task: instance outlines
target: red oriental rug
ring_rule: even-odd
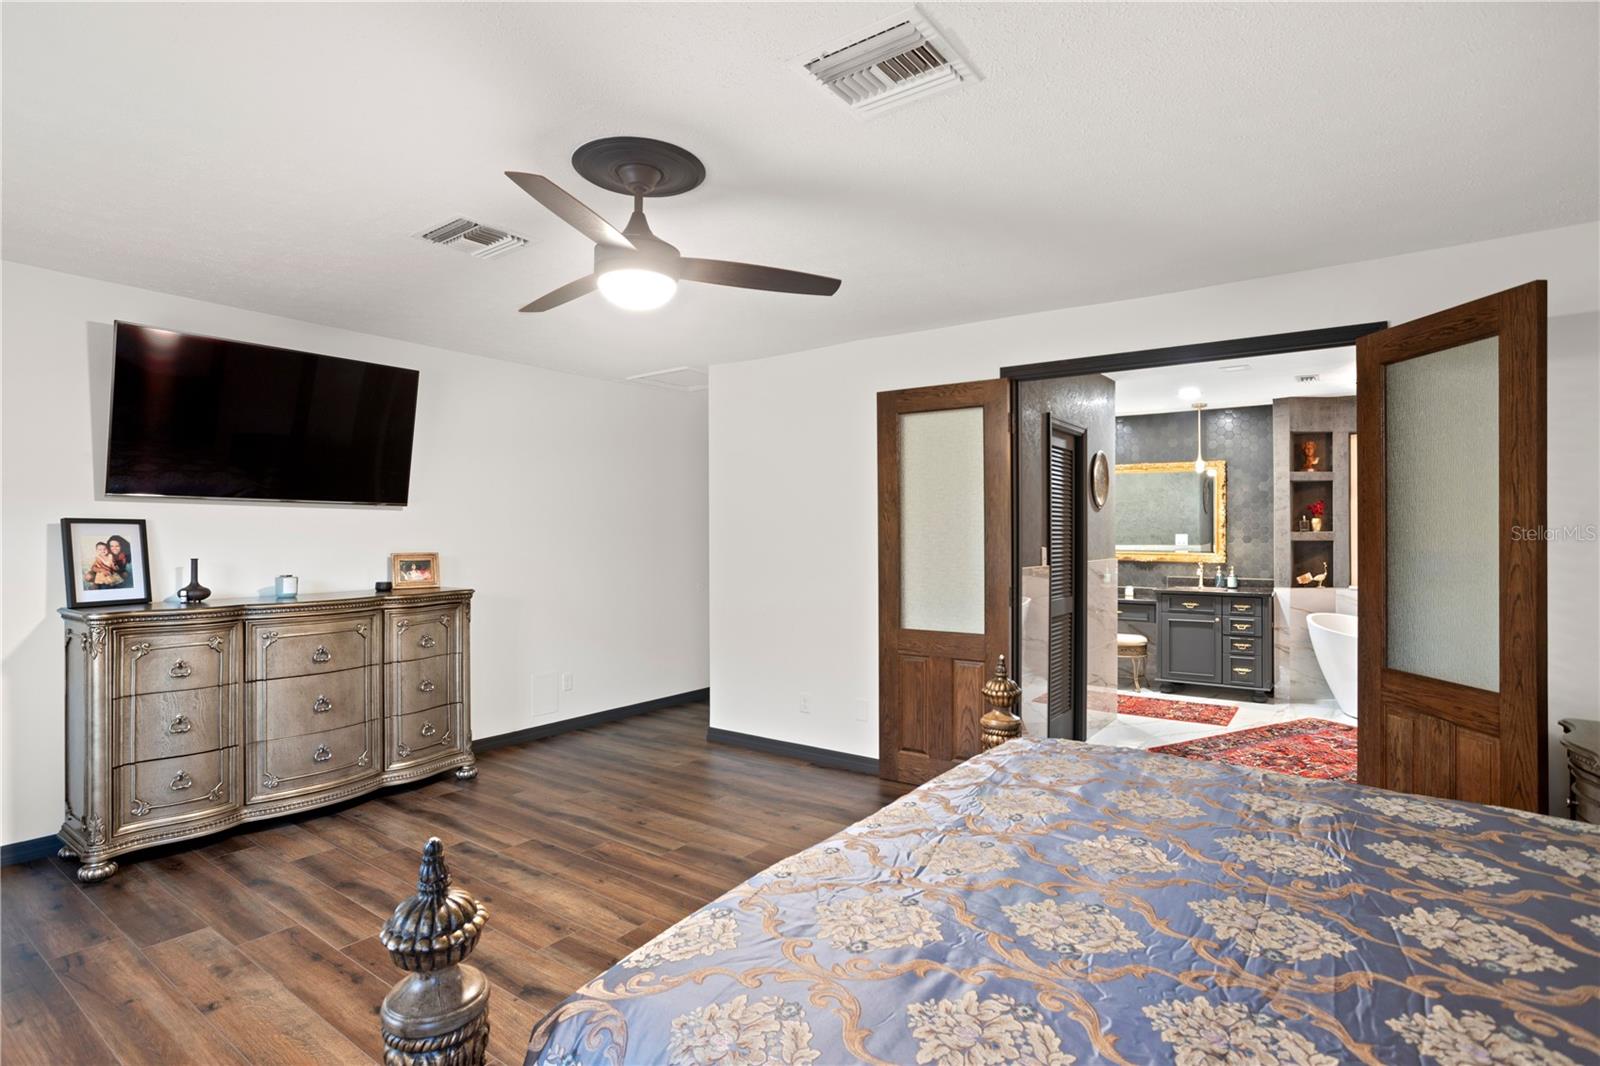
[[[1232,705],[1181,701],[1153,697],[1118,694],[1118,711],[1123,714],[1174,721],[1199,723],[1224,726],[1230,723],[1238,708]]]
[[[1324,780],[1355,781],[1357,761],[1357,731],[1355,727],[1319,719],[1304,718],[1186,741],[1153,747],[1149,751],[1204,760],[1219,761],[1252,768]]]

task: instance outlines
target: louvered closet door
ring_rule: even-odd
[[[1010,644],[1011,516],[1009,381],[995,380],[878,394],[879,472],[880,775],[891,780],[920,784],[981,749],[982,685]]]
[[[1079,683],[1078,646],[1079,576],[1077,570],[1079,523],[1078,503],[1080,492],[1080,437],[1052,417],[1050,424],[1048,462],[1048,486],[1049,634],[1048,643],[1047,734],[1054,737],[1073,737]]]

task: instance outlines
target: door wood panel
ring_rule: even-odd
[[[1547,811],[1547,551],[1543,538],[1517,535],[1516,530],[1542,528],[1546,520],[1546,283],[1537,281],[1358,339],[1358,430],[1363,456],[1359,495],[1359,569],[1360,575],[1358,780],[1370,785],[1537,811]],[[1408,456],[1390,453],[1386,436],[1388,368],[1409,359],[1439,353],[1491,337],[1498,340],[1498,484],[1483,486],[1498,514],[1498,567],[1494,573],[1461,575],[1461,579],[1495,581],[1498,585],[1499,688],[1491,691],[1389,667],[1388,513],[1390,472]],[[1447,628],[1453,620],[1441,616],[1429,623]],[[1463,507],[1484,505],[1464,499]]]
[[[879,557],[879,673],[880,777],[919,784],[981,750],[982,686],[998,656],[1006,653],[1010,644],[1011,480],[1010,382],[995,380],[879,393],[878,400]],[[983,632],[974,634],[902,628],[901,415],[975,407],[982,409],[983,533]]]

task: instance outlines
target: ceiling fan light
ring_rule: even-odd
[[[677,281],[668,275],[652,270],[631,267],[610,270],[599,274],[596,280],[599,291],[608,302],[622,309],[634,311],[647,311],[660,308],[670,301],[676,293]]]

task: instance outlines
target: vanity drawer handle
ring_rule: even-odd
[[[185,678],[191,675],[193,671],[191,665],[183,659],[179,659],[173,663],[169,669],[169,676],[176,678]]]
[[[421,736],[426,737],[434,736],[437,731],[436,727],[431,723],[425,722],[421,727],[419,731]]]
[[[312,656],[312,662],[320,664],[330,662],[332,656],[326,646],[318,645],[315,649]]]
[[[1233,610],[1236,612],[1249,612],[1254,608],[1249,604],[1239,604],[1237,603],[1233,605]]]
[[[1236,667],[1232,671],[1237,675],[1248,675],[1253,672],[1252,668]]]
[[[188,789],[193,786],[193,780],[189,774],[185,771],[180,770],[175,775],[169,785],[170,791],[180,791]]]
[[[431,649],[436,646],[437,640],[433,636],[425,634],[419,638],[419,646],[425,649]]]
[[[1193,601],[1183,601],[1181,605],[1187,609],[1196,609],[1201,605],[1197,602]]]
[[[314,702],[312,706],[312,712],[315,714],[327,713],[333,709],[333,703],[323,695],[319,695]]]
[[[311,757],[313,762],[320,763],[328,761],[332,758],[332,752],[326,745],[319,745],[313,753]]]
[[[1236,650],[1245,651],[1250,651],[1254,649],[1249,642],[1244,642],[1234,641],[1233,646]]]
[[[171,721],[167,726],[166,730],[169,734],[174,735],[185,733],[191,731],[192,727],[192,723],[185,714],[175,714]]]
[[[1248,623],[1234,623],[1233,628],[1237,631],[1249,631],[1252,626]]]
[[[424,693],[430,693],[434,691],[436,687],[435,682],[425,679],[418,684],[418,690]]]

